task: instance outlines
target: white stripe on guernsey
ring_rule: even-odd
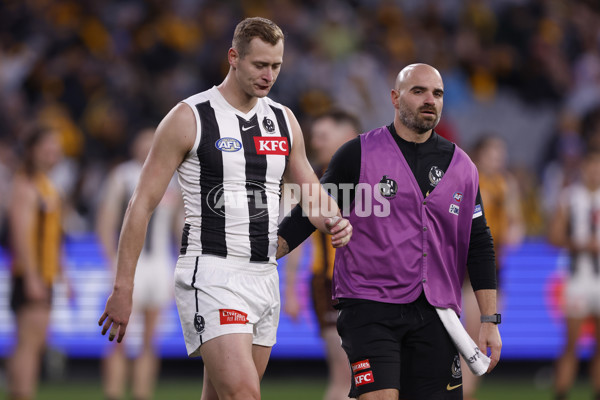
[[[223,193],[225,205],[225,235],[228,251],[228,255],[239,257],[250,257],[251,253],[248,232],[248,224],[249,218],[247,204],[247,200],[245,195],[246,191],[244,184],[246,180],[244,149],[242,148],[235,152],[227,152],[223,154]],[[230,137],[235,139],[242,143],[238,119],[233,117],[229,111],[224,112],[219,107],[216,111],[216,117],[221,133],[221,138],[226,137]]]

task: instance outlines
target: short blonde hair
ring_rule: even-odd
[[[243,20],[236,26],[232,42],[232,47],[238,51],[240,57],[244,57],[247,53],[249,44],[253,38],[258,38],[267,43],[275,46],[280,40],[284,41],[284,35],[280,27],[270,20],[262,17],[251,17]]]

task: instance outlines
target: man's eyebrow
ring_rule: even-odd
[[[420,90],[425,91],[428,89],[425,87],[416,85],[416,86],[411,87],[410,91],[416,90]],[[432,91],[432,92],[437,93],[444,93],[444,90],[441,88],[434,88]]]

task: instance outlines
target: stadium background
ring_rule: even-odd
[[[547,245],[544,235],[558,189],[576,174],[577,161],[586,147],[600,139],[600,7],[597,1],[509,0],[447,0],[443,1],[341,0],[310,1],[110,0],[0,0],[0,226],[2,233],[11,177],[19,156],[19,142],[29,122],[36,119],[54,125],[61,132],[66,158],[52,174],[65,196],[67,205],[65,263],[76,297],[67,300],[62,286],[57,286],[43,390],[71,391],[59,382],[79,378],[96,388],[99,384],[98,361],[106,345],[96,324],[110,288],[110,279],[93,232],[98,190],[111,167],[128,157],[127,148],[138,128],[156,124],[177,101],[220,82],[227,71],[226,56],[234,26],[242,17],[258,15],[274,19],[287,33],[283,70],[270,96],[291,107],[305,128],[312,116],[334,105],[358,114],[365,129],[390,123],[393,110],[389,104],[389,89],[397,72],[406,64],[422,61],[438,67],[445,81],[445,107],[439,132],[467,150],[482,134],[500,134],[508,143],[511,170],[519,180],[522,206],[527,225],[527,240],[507,251],[501,272],[504,356],[496,374],[489,377],[481,388],[487,399],[506,387],[502,378],[519,388],[521,395],[530,388],[548,396],[552,362],[562,345],[561,288],[567,266],[567,255]],[[325,376],[322,350],[306,294],[306,279],[301,279],[305,311],[297,323],[284,315],[267,377],[286,379],[306,376],[320,385]],[[179,374],[194,383],[190,391],[199,393],[200,361],[190,364],[186,356],[174,307],[165,316],[159,345],[166,364],[163,373],[167,380]],[[0,359],[9,355],[13,341],[13,321],[8,306],[8,257],[3,247],[0,253]],[[581,339],[582,358],[590,357],[590,329]],[[307,277],[309,254],[305,254],[300,273]],[[159,393],[156,398],[181,398]],[[53,398],[49,391],[39,398]],[[283,278],[285,262],[279,267]]]

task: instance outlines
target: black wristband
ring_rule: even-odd
[[[496,314],[490,315],[481,315],[480,320],[481,323],[489,322],[493,323],[497,325],[501,323],[501,314],[497,313]]]
[[[316,230],[310,221],[308,217],[304,216],[301,208],[298,204],[292,210],[290,214],[284,218],[279,227],[278,231],[278,235],[285,239],[288,244],[290,252],[298,246]]]

